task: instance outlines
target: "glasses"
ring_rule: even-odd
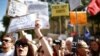
[[[19,43],[15,45],[18,47],[27,47],[29,45],[26,43]]]
[[[12,42],[10,40],[4,39],[3,38],[2,42]]]

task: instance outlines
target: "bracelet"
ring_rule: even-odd
[[[44,37],[42,36],[38,39],[40,40]]]

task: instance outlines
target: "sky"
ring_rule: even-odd
[[[7,4],[8,0],[0,0],[0,31],[4,31],[4,28],[1,21],[6,12]]]

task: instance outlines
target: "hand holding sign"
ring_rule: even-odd
[[[39,39],[41,39],[43,35],[42,34],[40,30],[41,25],[40,24],[40,20],[36,20],[35,23],[35,29],[34,30]]]
[[[39,29],[41,27],[40,22],[40,20],[36,20],[35,23],[35,28],[37,29],[38,28]]]
[[[24,16],[12,18],[12,19],[9,26],[8,31],[8,33],[15,32],[17,32],[21,30],[27,30],[34,29],[35,25],[35,21],[36,23],[37,25],[37,23],[41,25],[42,26],[38,28],[45,29],[47,29],[47,27],[49,28],[49,26],[46,25],[49,25],[49,23],[46,19],[38,18],[37,17],[36,13],[32,14],[29,14]]]

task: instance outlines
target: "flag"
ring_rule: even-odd
[[[90,33],[88,29],[85,29],[85,30],[84,34],[86,38],[89,38],[90,37]]]
[[[89,45],[90,40],[90,36],[91,36],[89,29],[85,27],[84,30],[84,39]]]
[[[100,8],[100,0],[96,0],[96,2],[99,8]]]
[[[86,24],[87,23],[87,15],[86,15],[86,11],[77,11],[76,13],[75,11],[70,11],[70,23],[74,25],[78,23],[78,24]],[[77,14],[77,15],[76,15]],[[77,17],[76,17],[77,16]]]
[[[90,13],[92,15],[96,15],[100,10],[100,0],[92,0],[88,6],[87,9],[88,13]]]

